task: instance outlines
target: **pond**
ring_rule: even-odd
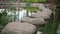
[[[15,13],[12,11],[8,11],[7,9],[6,13],[7,11],[7,16],[8,16],[13,19],[14,19],[14,15],[16,18],[15,17],[16,21],[21,21],[21,19],[27,16],[26,14],[26,10],[24,9],[21,10],[18,12],[19,11],[15,11]],[[1,14],[4,10],[5,9],[0,9],[0,12]],[[31,16],[31,12],[29,10],[29,16]],[[32,14],[33,14],[33,13],[32,12]]]
[[[43,33],[39,31],[38,30],[36,34],[41,34]]]
[[[14,19],[14,14],[16,17],[16,21],[22,21],[21,20],[21,19],[26,17],[26,10],[24,9],[20,10],[19,12],[17,10],[16,12],[16,16],[13,12],[9,11],[9,13],[7,9],[7,15],[13,19],[14,21],[13,17]],[[36,34],[41,34],[43,33],[39,31],[38,30]],[[1,11],[4,11],[4,9],[0,9],[0,12],[1,14],[2,12]],[[31,12],[29,10],[29,16],[31,16]],[[19,13],[19,15],[17,14]],[[32,14],[34,14],[33,12]],[[11,14],[12,14],[12,15],[11,16]],[[20,20],[18,20],[18,19],[19,19]]]

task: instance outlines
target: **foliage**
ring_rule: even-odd
[[[37,12],[39,8],[37,7],[21,7],[27,10],[29,10],[33,12]]]
[[[55,0],[55,4],[58,5],[60,5],[60,0]]]
[[[23,2],[27,2],[38,3],[43,2],[47,2],[47,0],[22,0]]]
[[[60,9],[60,6],[56,6],[56,9]]]
[[[1,15],[0,20],[0,31],[1,29],[1,25],[2,27],[3,29],[5,25],[6,26],[9,22],[9,17],[7,15],[7,11],[5,9],[0,15]]]
[[[10,9],[12,11],[16,11],[16,7],[14,6],[10,6],[9,10]]]
[[[1,12],[0,14],[0,18],[2,16]]]

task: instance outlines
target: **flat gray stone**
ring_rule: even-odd
[[[1,34],[32,34],[36,31],[36,27],[34,25],[27,23],[10,23],[6,25],[2,31]]]

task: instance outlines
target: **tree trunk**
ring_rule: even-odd
[[[48,27],[45,28],[45,31],[44,34],[57,34],[57,27],[58,27],[59,21],[60,19],[59,19],[60,18],[60,10],[59,10],[56,8],[55,11],[54,19],[53,18],[52,25],[50,24],[50,26],[49,26],[49,23],[48,22],[46,26],[48,26]],[[58,2],[59,3],[59,2]],[[58,4],[57,5],[58,5]],[[57,10],[56,9],[57,9]],[[50,27],[50,28],[49,28]],[[47,30],[48,30],[48,31]]]
[[[29,11],[27,9],[26,14],[26,16],[29,17]]]

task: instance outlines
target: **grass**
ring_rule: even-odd
[[[50,34],[52,31],[52,23],[49,21],[45,23],[45,26],[39,28],[38,31],[43,32],[43,34]]]
[[[44,33],[49,34],[51,32],[53,31],[51,31],[52,25],[52,23],[47,23],[45,26],[45,28]]]
[[[44,30],[45,26],[41,27],[38,29],[38,31],[43,32],[44,32]]]

